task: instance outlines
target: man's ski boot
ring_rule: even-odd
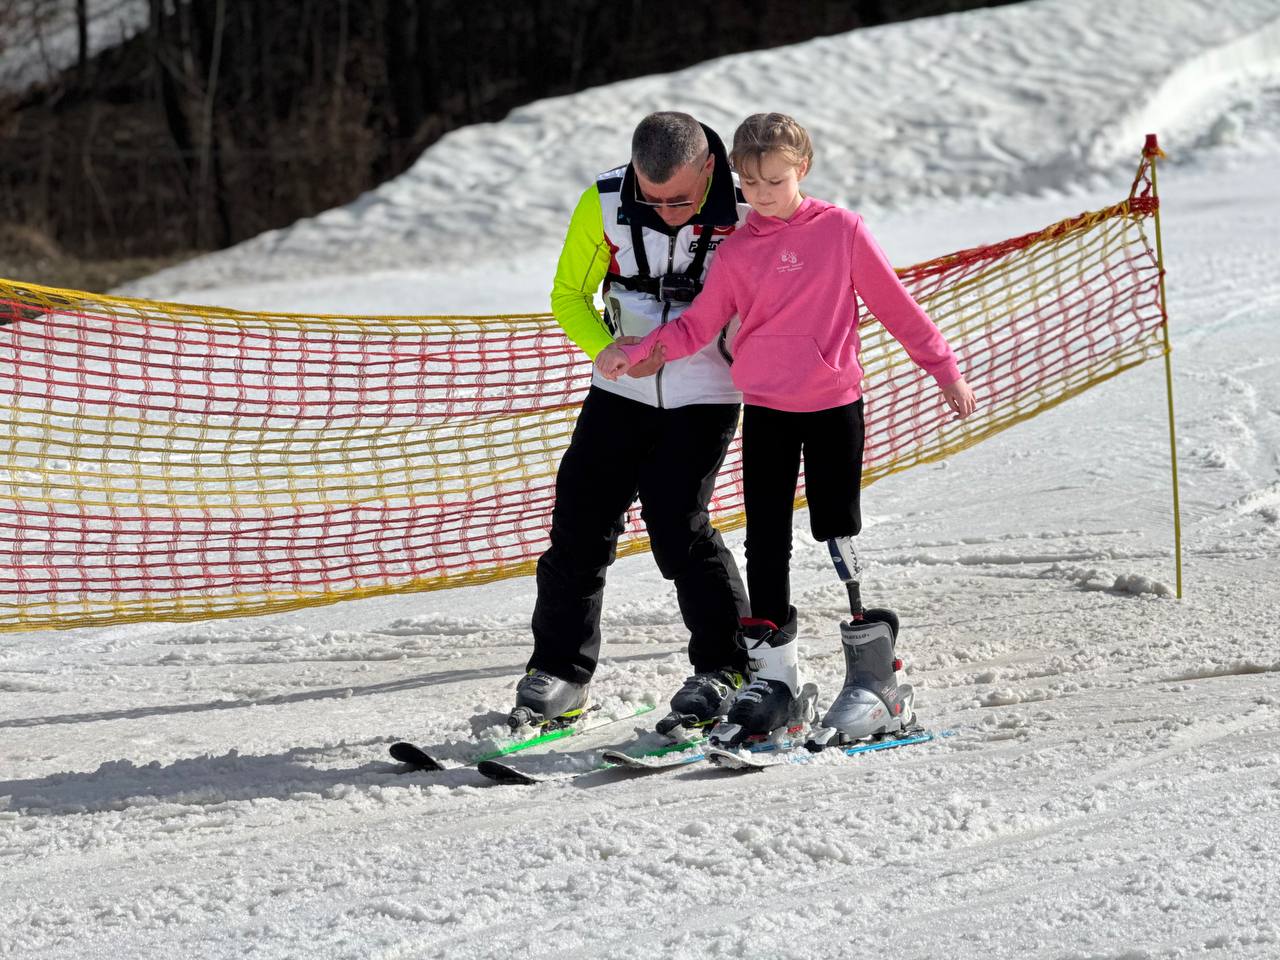
[[[770,621],[752,618],[743,620],[738,640],[747,652],[752,680],[731,703],[727,717],[712,730],[709,739],[714,746],[732,749],[750,741],[766,739],[777,731],[800,727],[812,720],[816,686],[807,683],[802,689],[799,679],[796,610],[791,606],[787,623],[780,628]]]
[[[898,683],[897,672],[903,666],[894,653],[899,620],[892,611],[880,609],[863,610],[863,616],[840,624],[846,667],[846,678],[842,689],[823,718],[821,727],[814,732],[807,745],[814,750],[861,741],[888,738],[904,733],[914,726],[913,691],[911,685]]]
[[[714,671],[696,673],[687,679],[671,700],[671,712],[656,724],[657,732],[677,742],[698,737],[707,729],[724,717],[731,701],[745,683],[744,675],[735,668],[725,667]]]
[[[587,709],[589,685],[564,680],[544,671],[532,669],[517,683],[516,705],[508,718],[508,723],[514,733],[524,727],[536,727],[551,729],[570,725],[577,721]]]

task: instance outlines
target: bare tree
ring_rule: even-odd
[[[87,0],[76,0],[75,8],[76,18],[78,55],[77,62],[77,86],[81,89],[87,88],[89,84],[88,17]]]
[[[210,246],[212,239],[209,218],[211,195],[210,185],[211,157],[214,147],[213,122],[226,22],[226,0],[215,0],[214,24],[207,80],[204,91],[201,122],[198,177],[196,194],[198,198],[196,231],[197,245],[201,247]]]

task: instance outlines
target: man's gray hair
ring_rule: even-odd
[[[632,162],[640,174],[656,185],[669,181],[680,167],[701,162],[707,154],[709,147],[705,133],[698,121],[689,114],[669,111],[652,113],[644,118],[635,129],[632,142]]]

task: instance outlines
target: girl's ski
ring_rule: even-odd
[[[708,760],[720,768],[730,770],[755,770],[791,763],[806,763],[818,754],[811,752],[785,752],[774,749],[767,756],[758,751],[742,752],[712,747],[704,751]],[[889,749],[928,742],[936,736],[928,730],[916,730],[905,734],[833,749],[850,756],[863,753]]]

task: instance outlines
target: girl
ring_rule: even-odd
[[[733,379],[742,393],[747,582],[753,617],[742,623],[754,679],[729,712],[730,730],[738,741],[784,723],[798,693],[794,608],[788,604],[791,519],[801,458],[804,457],[812,536],[828,543],[839,575],[849,586],[855,622],[863,613],[857,591],[858,569],[851,538],[861,530],[859,494],[864,437],[857,296],[940,386],[947,403],[962,418],[976,407],[951,348],[923,309],[909,295],[858,214],[800,193],[799,184],[811,168],[813,151],[808,133],[793,118],[779,113],[751,115],[737,128],[730,157],[751,210],[746,225],[722,242],[702,292],[678,319],[654,330],[638,344],[607,346],[595,360],[605,378],[614,379],[661,347],[668,361],[694,353],[717,335],[736,313],[742,323],[733,341]],[[912,715],[895,682],[884,679],[885,667],[864,657],[848,673],[879,677],[877,695],[903,728]],[[894,676],[891,636],[887,676]]]

